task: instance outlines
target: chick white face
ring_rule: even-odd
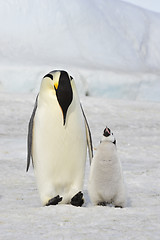
[[[53,71],[44,76],[44,77],[42,81],[42,87],[43,91],[46,90],[52,90],[54,95],[56,95],[57,99],[58,102],[62,111],[63,117],[63,125],[65,125],[67,112],[68,108],[70,105],[73,99],[73,92],[71,82],[73,78],[71,76],[70,77],[66,71]]]
[[[113,134],[109,128],[107,126],[104,130],[102,140],[101,138],[101,142],[106,142],[104,141],[108,142],[111,142],[116,145],[116,140]]]

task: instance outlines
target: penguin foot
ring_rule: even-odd
[[[96,205],[101,206],[106,206],[108,204],[105,202],[100,202]]]
[[[76,207],[80,206],[81,207],[83,205],[84,201],[83,197],[83,193],[81,191],[79,192],[71,199],[71,204],[74,206],[78,206]]]
[[[121,206],[115,205],[115,208],[124,208]]]
[[[61,198],[58,194],[57,196],[51,199],[50,199],[46,205],[47,206],[52,205],[56,205],[60,202],[62,201],[62,196]]]

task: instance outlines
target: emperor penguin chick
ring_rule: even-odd
[[[103,136],[98,147],[94,157],[93,156],[90,172],[88,189],[91,202],[95,205],[101,205],[106,206],[107,204],[111,204],[116,207],[124,207],[126,202],[125,189],[123,178],[123,176],[120,162],[117,155],[116,144],[116,139],[115,139],[113,134],[110,129],[106,127],[104,130]]]

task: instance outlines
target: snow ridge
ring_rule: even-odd
[[[55,0],[36,0],[33,2],[32,0],[16,1],[14,3],[10,0],[1,2],[0,13],[0,26],[1,30],[0,45],[0,87],[2,91],[8,91],[29,92],[38,89],[42,76],[53,69],[66,69],[75,77],[80,92],[83,94],[88,90],[92,96],[101,94],[111,97],[130,98],[130,92],[135,92],[134,85],[141,85],[137,95],[131,94],[131,99],[152,99],[159,102],[160,97],[155,90],[159,87],[160,63],[160,15],[118,0],[96,0],[92,1],[79,0],[75,1]],[[125,94],[122,90],[126,84],[130,86],[130,91]],[[143,96],[143,92],[147,85],[147,96]],[[120,85],[118,92],[114,88]],[[104,83],[97,86],[97,81]]]

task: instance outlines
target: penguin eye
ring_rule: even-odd
[[[73,78],[71,75],[70,78],[71,82]]]

